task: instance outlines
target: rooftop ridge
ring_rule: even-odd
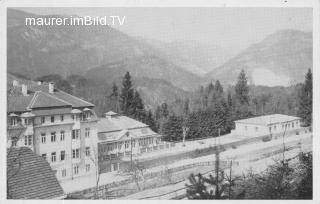
[[[31,108],[34,104],[36,100],[36,99],[38,96],[40,91],[36,91],[28,106],[27,105],[27,109],[31,109]]]
[[[43,93],[47,95],[60,101],[68,104],[72,106],[72,104],[66,101],[55,96],[45,92],[40,91]],[[59,91],[60,91],[60,90],[59,89]]]
[[[83,102],[90,104],[92,106],[94,106],[94,104],[93,104],[78,97],[74,96],[73,95],[59,89],[58,88],[59,91],[74,98],[82,101]]]

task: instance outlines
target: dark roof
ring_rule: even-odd
[[[12,96],[8,96],[7,111],[8,112],[22,112],[27,111],[27,108],[31,101],[33,97],[33,95],[25,96],[19,95],[16,95]]]
[[[60,99],[61,99],[68,102],[72,104],[72,107],[76,108],[85,107],[92,107],[95,105],[91,103],[84,100],[80,98],[67,93],[60,90],[56,90],[53,95]]]
[[[58,89],[54,89],[54,93],[49,93],[49,87],[47,83],[44,83],[40,85],[36,83],[30,82],[27,84],[28,92],[27,96],[22,95],[21,91],[21,87],[19,86],[12,87],[12,89],[9,94],[8,99],[7,112],[20,112],[31,111],[27,108],[44,108],[68,106],[75,108],[94,107],[94,104],[88,102],[80,98],[67,93]]]
[[[6,197],[13,199],[45,199],[62,198],[64,194],[63,190],[55,176],[48,162],[41,157],[32,152],[32,150],[26,147],[22,147],[20,148],[15,148],[7,149],[7,174],[9,195]]]
[[[36,108],[53,107],[69,106],[73,106],[71,104],[58,98],[44,92],[37,91],[34,96],[32,100],[29,105],[29,108]]]

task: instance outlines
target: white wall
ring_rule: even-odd
[[[244,136],[257,136],[273,134],[284,132],[285,130],[288,131],[298,129],[302,126],[300,126],[300,122],[299,120],[295,120],[293,121],[289,121],[284,123],[280,123],[268,125],[261,125],[247,124],[235,122],[236,127],[234,131],[233,130],[233,134]],[[287,124],[287,128],[286,126]]]

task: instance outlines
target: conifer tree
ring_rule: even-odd
[[[133,115],[134,111],[133,105],[134,101],[134,90],[132,85],[130,73],[128,71],[123,78],[122,87],[120,98],[120,106],[122,114],[129,116]]]
[[[174,115],[170,115],[167,121],[163,124],[163,128],[164,140],[169,141],[179,141],[181,140],[183,136],[183,132],[182,125],[183,122],[181,117],[176,116],[173,114]]]
[[[300,91],[299,96],[299,104],[298,115],[303,119],[306,126],[312,125],[312,110],[313,96],[312,92],[313,88],[312,81],[312,74],[311,69],[309,69],[305,77],[305,81]]]
[[[157,132],[157,127],[152,113],[151,110],[149,110],[147,115],[146,124],[149,125],[149,126],[152,130]]]
[[[114,82],[112,86],[112,91],[109,97],[112,103],[112,107],[114,111],[118,113],[120,111],[119,102],[119,97],[118,88],[116,84]]]
[[[214,87],[215,92],[220,96],[221,96],[223,92],[223,88],[222,85],[221,85],[219,80],[217,80]]]
[[[247,106],[249,103],[249,90],[247,78],[246,74],[244,70],[241,70],[240,74],[239,74],[237,83],[235,87],[236,97],[236,98],[239,102],[242,105],[246,104]]]

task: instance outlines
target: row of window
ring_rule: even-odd
[[[85,113],[80,115],[80,116],[76,114],[77,115],[72,115],[72,120],[79,120],[77,119],[85,120],[89,118],[90,118],[90,113],[88,112]],[[57,118],[56,116],[52,115],[54,116],[50,116],[50,122],[53,123],[56,121]],[[40,123],[43,124],[46,122],[46,117],[44,116],[43,115],[40,119]],[[60,120],[60,122],[63,122],[64,120],[64,115],[62,115],[58,116],[58,117]]]
[[[72,158],[76,159],[79,158],[80,158],[80,150],[78,147],[77,149],[73,149],[72,152]],[[85,150],[85,156],[89,157],[90,155],[90,147],[86,147]]]
[[[46,118],[47,117],[43,116],[40,118],[40,123],[43,124],[46,122]],[[55,116],[50,116],[50,122],[53,123],[55,122],[56,118]],[[64,115],[60,115],[60,117],[59,117],[61,122],[65,121],[64,120]]]
[[[51,155],[51,162],[56,162],[57,160],[57,154],[56,152],[52,152]],[[60,151],[60,161],[64,161],[66,159],[66,155],[65,151]],[[42,159],[43,157],[46,161],[47,159],[47,154],[42,154]]]
[[[79,173],[79,165],[74,165],[73,168],[73,173],[74,175],[78,175]],[[61,171],[61,175],[62,177],[66,177],[67,175],[67,171],[66,169],[62,169]],[[90,164],[86,164],[85,166],[86,170],[86,172],[90,172]]]
[[[80,130],[78,129],[76,130],[72,130],[72,139],[79,139],[80,137]],[[85,137],[88,138],[90,137],[90,128],[85,128]]]
[[[135,148],[136,140],[129,140],[124,142],[119,142],[108,144],[104,146],[102,146],[102,150],[103,152],[117,150],[115,149],[121,150],[124,143],[124,148],[126,149],[130,148],[130,143],[132,143],[132,148]],[[161,141],[157,138],[143,138],[144,139],[139,139],[139,145],[141,146],[146,145],[153,144],[154,139],[155,139],[157,145]]]
[[[80,149],[73,149],[72,152],[72,158],[80,158]],[[63,149],[63,151],[60,151],[60,155],[59,159],[61,159],[58,161],[64,161],[66,158],[66,153]],[[57,154],[56,152],[52,152],[51,155],[51,162],[56,162],[57,160]],[[86,147],[85,152],[85,154],[88,158],[90,155],[90,147]],[[42,156],[46,161],[47,159],[47,154],[42,154]]]
[[[282,130],[289,129],[290,127],[294,128],[295,126],[294,122],[290,123],[282,124]],[[273,128],[275,132],[277,129],[277,125],[274,125]],[[255,131],[257,132],[259,131],[259,127],[255,127]],[[272,126],[269,126],[269,131],[272,131]],[[244,127],[246,131],[248,130],[248,126],[246,126]],[[298,121],[296,121],[296,125],[298,126]]]
[[[72,130],[72,139],[79,139],[80,137],[80,130]],[[55,142],[57,141],[57,137],[56,132],[51,132],[51,142]],[[46,137],[46,133],[41,133],[41,143],[44,144],[45,144],[47,139]],[[65,131],[60,131],[60,141],[64,141],[65,139]],[[85,128],[85,136],[86,138],[90,137],[90,128]]]
[[[52,143],[57,141],[57,137],[56,132],[51,132],[51,141]],[[44,144],[45,144],[47,140],[46,133],[41,133],[41,143]],[[60,141],[64,141],[65,139],[65,131],[60,131]]]
[[[10,121],[11,126],[15,126],[18,125],[19,121],[22,121],[24,125],[29,126],[27,125],[32,125],[32,120],[33,122],[32,118],[25,118],[21,120],[16,117],[12,117]]]

